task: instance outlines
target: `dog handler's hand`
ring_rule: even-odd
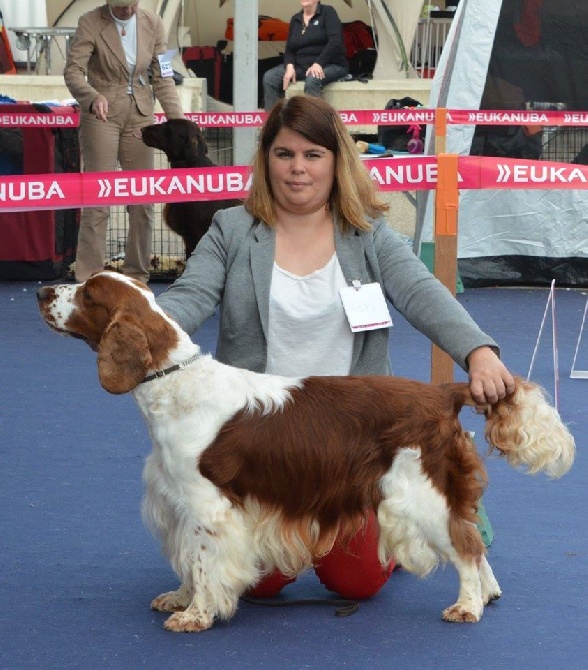
[[[489,347],[485,346],[473,350],[467,357],[470,390],[473,397],[478,403],[488,403],[492,404],[503,398],[509,393],[514,392],[515,384],[513,377],[494,351]]]
[[[107,99],[103,95],[99,95],[93,102],[91,106],[91,112],[95,115],[97,119],[107,121],[108,107],[108,103]]]

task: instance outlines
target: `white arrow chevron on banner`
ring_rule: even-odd
[[[499,171],[499,175],[497,181],[498,182],[507,182],[512,173],[510,167],[506,165],[498,164],[497,166]]]
[[[98,180],[100,188],[99,192],[98,197],[108,197],[112,189],[112,187],[109,181],[100,179]]]

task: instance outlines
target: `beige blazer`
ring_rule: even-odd
[[[64,72],[65,83],[71,94],[78,102],[82,112],[88,113],[94,100],[101,94],[107,98],[110,106],[115,106],[116,101],[127,95],[129,72],[124,52],[118,32],[107,5],[103,5],[81,16],[68,55]],[[134,95],[140,113],[150,117],[154,112],[154,93],[168,118],[183,118],[183,112],[175,87],[174,77],[162,77],[158,57],[166,52],[167,46],[164,24],[159,16],[139,7],[136,14],[137,24],[137,61],[132,83]],[[149,85],[149,67],[152,74],[152,86]]]

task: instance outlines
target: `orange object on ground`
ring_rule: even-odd
[[[278,19],[266,16],[260,16],[258,23],[258,41],[286,41],[288,36],[289,23]],[[225,39],[230,40],[234,40],[234,20],[232,17],[227,19],[227,24],[225,34]]]

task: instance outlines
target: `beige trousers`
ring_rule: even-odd
[[[122,170],[151,170],[154,166],[154,150],[143,143],[138,132],[140,128],[153,122],[152,117],[140,114],[133,97],[127,94],[110,107],[107,123],[98,119],[90,113],[81,113],[79,136],[84,172],[116,171],[118,163]],[[103,269],[106,252],[106,242],[109,213],[109,207],[89,207],[82,210],[76,256],[75,275],[76,281],[85,281],[93,272]],[[149,278],[149,265],[152,245],[153,205],[127,205],[129,227],[125,247],[124,274],[146,282]]]

